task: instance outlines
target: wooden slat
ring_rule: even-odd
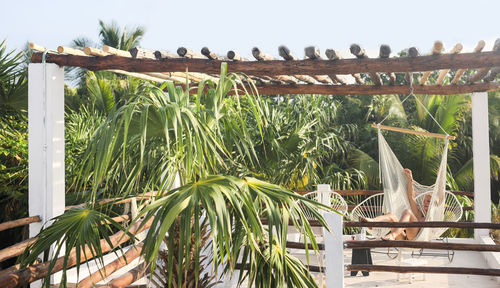
[[[312,61],[304,60],[278,61],[250,61],[246,62],[236,61],[227,63],[228,72],[240,72],[249,75],[270,75],[302,74],[316,75],[347,74],[377,72],[407,72],[443,69],[478,68],[500,66],[500,52],[489,52],[452,54],[421,56],[413,58],[393,58],[383,59],[379,58],[357,59],[340,59],[335,61],[325,60]],[[91,70],[99,70],[118,69],[126,71],[143,72],[183,72],[187,69],[191,72],[220,73],[221,60],[195,59],[165,59],[161,60],[139,59],[134,59],[118,56],[94,57],[71,55],[64,55],[47,53],[46,57],[47,63],[54,63],[60,66],[72,66],[85,68]],[[32,53],[32,63],[41,63],[43,53]]]
[[[149,265],[144,262],[143,262],[133,269],[122,275],[114,279],[109,283],[109,287],[114,288],[122,288],[126,287],[131,284],[144,277],[149,269]]]
[[[380,265],[358,264],[352,264],[346,266],[346,271],[356,271],[379,272],[384,272],[407,273],[423,273],[446,274],[465,274],[472,275],[495,276],[500,276],[500,269],[480,268],[449,267],[437,266],[400,266]]]
[[[358,44],[352,44],[350,47],[350,52],[354,55],[359,59],[367,59],[369,58],[364,49],[359,46]],[[378,86],[382,85],[382,82],[379,74],[375,72],[368,72],[368,73],[374,84]]]
[[[478,81],[482,79],[487,75],[490,68],[496,66],[500,66],[500,65],[492,65],[489,67],[485,67],[480,69],[469,79],[469,83],[473,83]],[[495,41],[493,49],[493,52],[499,52],[500,50],[500,38]]]
[[[301,249],[305,250],[306,248],[306,247],[305,243],[299,242],[286,241],[286,247],[292,249]],[[324,244],[322,243],[317,243],[318,249],[319,250],[324,250]],[[308,243],[307,247],[311,250],[313,249],[313,247],[311,243]]]
[[[412,134],[426,136],[431,137],[444,139],[448,135],[442,134],[434,133],[423,131],[419,131],[408,129],[396,127],[381,125],[380,125],[373,123],[371,126],[374,128],[379,128],[383,130],[387,130],[404,133],[407,134]],[[449,136],[447,137],[451,140],[455,140],[455,136]]]
[[[41,220],[40,216],[29,216],[31,217],[27,217],[11,221],[5,222],[0,224],[0,231],[2,231],[13,228],[30,224],[31,223],[41,222]]]
[[[442,70],[441,70],[439,75],[437,79],[435,84],[438,85],[442,85],[443,82],[445,77],[450,70],[451,69],[444,69]],[[461,43],[457,43],[454,47],[449,53],[450,54],[458,54],[463,49],[463,45]]]
[[[443,43],[440,41],[436,41],[433,46],[431,53],[433,56],[440,55],[443,49]],[[421,79],[420,80],[420,84],[425,85],[432,71],[427,71],[425,72],[424,72]],[[433,69],[431,70],[435,70],[437,69]]]
[[[458,69],[454,77],[451,82],[451,84],[457,84],[460,79],[461,76],[465,73],[467,69]],[[481,40],[480,40],[474,49],[473,53],[478,53],[482,51],[485,46],[485,41]]]
[[[468,251],[495,252],[500,252],[500,245],[476,244],[451,243],[447,242],[414,241],[402,240],[393,240],[389,241],[379,240],[368,240],[357,241],[344,241],[344,248],[351,248],[355,249],[362,248],[390,248],[394,247],[405,248],[415,248],[447,250]]]
[[[2,274],[0,277],[0,287],[7,288],[21,287],[37,280],[41,279],[47,275],[49,266],[51,265],[51,261],[38,264],[20,269],[8,274]],[[128,233],[121,231],[116,233],[109,237],[109,239],[113,247],[110,246],[107,240],[102,239],[100,243],[102,254],[110,251],[114,248],[130,239],[129,234],[134,235],[139,233],[150,227],[154,219],[152,217],[148,222],[144,223],[139,222],[133,225],[128,231]],[[76,260],[76,252],[73,248],[68,258],[65,261],[64,256],[57,259],[52,269],[52,274],[62,270],[64,262],[66,261],[67,268],[72,267],[78,264]],[[88,247],[82,252],[81,259],[91,260],[94,256],[93,254]],[[144,225],[143,226],[139,229],[140,225]]]
[[[389,45],[384,45],[381,45],[379,51],[379,57],[383,59],[388,59],[391,53],[391,49]],[[388,72],[387,74],[389,78],[389,83],[390,85],[394,85],[395,83],[396,77],[395,73],[391,72]]]

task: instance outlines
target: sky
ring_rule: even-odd
[[[39,1],[17,0],[0,0],[0,41],[6,38],[8,49],[21,49],[29,41],[54,50],[60,45],[69,45],[73,39],[84,36],[98,43],[98,19],[108,23],[115,21],[121,26],[133,27],[142,26],[146,31],[140,46],[147,49],[176,51],[178,47],[183,46],[198,51],[205,46],[220,55],[225,55],[228,50],[234,50],[241,55],[251,59],[251,48],[256,47],[272,55],[278,57],[278,46],[285,45],[302,59],[305,46],[315,45],[322,51],[331,48],[341,51],[344,58],[354,57],[347,52],[350,44],[357,43],[367,50],[370,56],[375,57],[381,44],[389,44],[394,53],[415,45],[423,55],[430,51],[435,40],[444,42],[446,52],[459,42],[464,45],[463,52],[470,52],[479,40],[486,40],[485,52],[491,50],[495,39],[500,37],[500,0],[455,0],[411,1],[373,0],[341,1],[291,0],[287,1],[259,0],[248,1],[228,0],[199,1],[189,0],[180,1],[124,0],[77,1],[65,0]]]

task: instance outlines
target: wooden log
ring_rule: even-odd
[[[325,52],[325,54],[329,60],[337,60],[342,59],[340,52],[336,50],[332,49],[326,49]]]
[[[205,56],[206,57],[211,60],[216,60],[221,58],[207,47],[203,47],[201,50],[201,54]]]
[[[123,57],[127,57],[128,58],[132,57],[129,51],[126,51],[118,49],[115,48],[107,45],[104,45],[102,49],[104,52],[119,56]]]
[[[43,46],[35,44],[36,43],[29,42],[28,45],[29,48],[35,51],[42,52],[43,52],[47,50],[49,50]]]
[[[493,66],[497,66],[498,65],[493,65],[489,67],[485,67],[480,69],[469,79],[469,83],[473,83],[478,81],[484,78],[488,73],[489,69]],[[493,52],[497,52],[500,51],[500,38],[499,38],[494,42]]]
[[[437,138],[444,139],[447,137],[451,140],[455,140],[456,137],[443,134],[433,133],[424,131],[420,131],[402,128],[390,126],[380,125],[374,123],[370,126],[372,126],[372,128],[379,128],[383,130],[387,130],[409,134],[419,135]]]
[[[60,53],[72,55],[85,56],[87,56],[84,51],[77,49],[69,47],[63,46],[58,46],[57,50],[59,54]]]
[[[155,57],[157,60],[164,59],[171,59],[178,58],[180,57],[176,54],[166,50],[156,50],[154,53]]]
[[[356,271],[379,272],[384,272],[407,273],[422,273],[445,274],[465,274],[472,275],[495,276],[500,276],[500,269],[478,268],[447,267],[439,266],[399,266],[381,265],[359,264],[352,264],[346,266],[346,271]]]
[[[111,54],[102,50],[95,48],[87,46],[88,47],[84,47],[84,53],[90,56],[106,56],[111,55]]]
[[[413,58],[419,56],[419,52],[417,48],[415,47],[410,47],[408,50],[408,57],[412,57]],[[408,73],[405,73],[405,78],[408,84],[409,82],[410,84],[410,73],[406,72]],[[412,78],[411,80],[413,80]]]
[[[292,249],[301,249],[305,250],[306,248],[306,247],[305,243],[299,242],[286,241],[286,247]],[[322,243],[317,243],[318,247],[318,250],[324,250],[324,244]],[[312,244],[310,243],[308,243],[307,247],[312,250],[313,248]]]
[[[33,223],[41,222],[41,220],[40,216],[29,216],[31,217],[27,217],[15,220],[2,223],[0,223],[0,231],[2,231],[13,228],[26,225]]]
[[[362,248],[390,248],[394,247],[405,248],[427,249],[446,250],[469,251],[494,252],[500,252],[500,245],[476,244],[451,243],[447,242],[414,241],[404,240],[390,240],[392,241],[376,240],[359,241],[344,241],[344,248],[351,248],[355,249]]]
[[[357,57],[359,59],[365,59],[369,58],[366,54],[364,49],[362,48],[357,44],[351,44],[350,49],[351,53]],[[379,86],[382,85],[382,82],[379,74],[375,72],[369,72],[370,77],[375,85]],[[355,76],[355,78],[357,83],[360,82]]]
[[[438,85],[442,85],[444,78],[450,70],[451,69],[445,69],[441,70],[439,75],[437,79],[435,84]],[[463,48],[463,44],[459,43],[454,46],[454,48],[448,53],[452,54],[456,54],[460,53]]]
[[[433,47],[431,51],[431,53],[433,56],[440,55],[443,49],[443,43],[440,41],[435,41]],[[420,84],[423,85],[425,85],[432,71],[427,71],[425,72],[424,72],[420,80]]]
[[[448,54],[433,56],[421,56],[413,58],[393,58],[383,59],[379,58],[357,59],[342,59],[334,61],[324,60],[311,61],[307,60],[283,61],[276,60],[272,61],[251,61],[245,62],[239,61],[227,62],[228,72],[240,72],[249,75],[269,75],[304,74],[317,75],[346,74],[392,71],[396,72],[407,72],[443,69],[478,68],[500,66],[500,53],[495,51],[491,52]],[[166,59],[162,60],[134,59],[112,55],[104,57],[93,57],[73,55],[66,55],[47,53],[46,58],[47,63],[54,63],[60,66],[70,66],[86,68],[93,71],[100,70],[118,69],[126,71],[143,72],[184,72],[187,68],[190,72],[219,73],[222,61],[203,59]],[[32,53],[32,63],[42,63],[42,53]]]
[[[2,262],[6,260],[20,255],[24,252],[26,248],[36,241],[38,239],[37,237],[33,237],[33,238],[28,239],[0,250],[0,262]]]
[[[21,269],[20,269],[8,274],[2,274],[0,277],[0,287],[8,288],[21,287],[29,284],[30,283],[43,278],[47,275],[49,266],[51,265],[51,261],[38,264]],[[105,253],[122,244],[130,239],[127,233],[120,231],[109,237],[110,243],[114,246],[110,246],[107,240],[102,239],[100,243],[102,253]],[[74,249],[70,252],[70,256],[66,260],[62,257],[58,258],[52,269],[52,274],[62,270],[64,262],[67,260],[66,266],[69,268],[81,263],[77,263],[76,254],[76,250]],[[139,227],[142,223],[138,222],[131,227],[128,232],[133,235],[137,234],[150,227],[153,221],[153,217],[139,229]],[[81,251],[81,261],[93,259],[94,254],[88,247],[83,251]]]
[[[497,75],[500,73],[500,67],[496,67],[492,69],[491,69],[487,76],[483,79],[486,82],[490,82],[495,80]]]
[[[128,251],[122,256],[121,256],[112,262],[104,266],[104,267],[93,273],[78,283],[78,288],[90,288],[97,283],[101,281],[118,270],[131,263],[135,259],[139,257],[141,253],[143,248],[143,244],[142,243],[134,247],[130,247]]]
[[[103,199],[99,201],[99,205],[103,205],[108,203],[119,204],[130,203],[133,199],[140,200],[148,199],[153,198],[159,195],[159,191],[150,191],[136,196],[123,199],[121,198],[117,198]],[[67,206],[66,205],[65,210],[69,210],[69,209],[78,207],[82,207],[86,205],[86,202],[81,204]]]
[[[252,50],[252,55],[259,61],[269,61],[274,60],[274,57],[269,54],[262,52],[258,47],[254,47]]]
[[[234,51],[232,50],[231,50],[227,52],[227,58],[234,61],[243,61],[248,60],[244,58]]]
[[[285,46],[283,45],[278,47],[279,54],[284,60],[289,61],[298,61],[298,58]],[[293,76],[301,81],[302,81],[309,84],[314,84],[316,81],[311,76],[305,75],[293,75]]]
[[[188,58],[192,58],[190,59],[197,58],[201,59],[206,58],[202,54],[193,50],[188,49],[184,47],[179,47],[177,50],[177,54],[181,57]],[[197,70],[196,72],[198,72]]]
[[[454,77],[451,82],[451,84],[457,84],[461,76],[465,73],[467,69],[458,69]],[[482,50],[485,46],[485,41],[481,40],[480,40],[474,49],[473,53],[478,53],[482,51]]]
[[[389,58],[389,57],[391,53],[391,49],[389,45],[386,45],[384,44],[380,46],[379,55],[380,58],[385,58],[383,59]],[[389,78],[389,83],[390,85],[394,85],[395,83],[396,77],[395,73],[391,72],[388,72],[387,74]]]
[[[141,263],[135,268],[126,273],[121,276],[114,279],[107,285],[112,288],[124,288],[140,279],[145,276],[148,269],[149,269],[149,265],[145,263]]]
[[[500,223],[478,222],[459,222],[437,221],[415,222],[365,222],[345,221],[344,224],[345,227],[375,227],[398,228],[405,228],[416,227],[421,228],[425,227],[430,228],[460,228],[483,229],[493,229],[495,230],[500,229]]]
[[[310,46],[305,48],[305,53],[306,57],[312,60],[320,60],[322,59],[321,54],[319,48],[318,48],[314,46]],[[312,77],[316,80],[321,83],[327,84],[331,84],[334,82],[332,78],[331,80],[330,77],[326,75],[313,75]]]
[[[136,47],[129,49],[130,55],[131,53],[132,58],[137,59],[151,59],[156,60],[155,51],[147,49]]]

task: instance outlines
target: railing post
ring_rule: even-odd
[[[36,236],[40,230],[51,219],[64,213],[65,204],[65,178],[64,107],[64,69],[54,64],[29,64],[28,71],[28,128],[29,160],[29,216],[40,216],[42,222],[30,224],[29,231],[30,238]],[[33,283],[32,288],[40,285],[39,280],[38,283]]]
[[[488,92],[476,92],[471,95],[472,107],[472,126],[474,182],[474,222],[491,222],[491,212],[490,161],[489,138],[488,105]],[[489,230],[485,229],[475,229],[474,233],[474,237],[477,241],[483,236],[489,236]]]
[[[329,233],[325,228],[324,234],[325,250],[326,282],[326,288],[344,288],[344,267],[343,244],[343,221],[342,216],[334,212],[324,212],[324,218],[331,230]]]
[[[322,204],[329,206],[331,205],[330,201],[330,197],[329,193],[331,192],[331,186],[328,184],[318,184],[317,187],[318,196],[319,196],[317,200],[319,202]]]

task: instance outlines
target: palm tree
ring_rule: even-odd
[[[262,115],[259,102],[245,90],[240,97],[230,97],[226,94],[240,80],[236,74],[226,75],[226,67],[223,63],[219,85],[208,82],[200,83],[196,96],[191,96],[189,86],[185,90],[170,83],[158,88],[145,83],[136,97],[110,113],[106,121],[97,132],[89,146],[80,173],[80,186],[83,190],[89,184],[85,207],[71,209],[56,219],[53,224],[39,234],[37,242],[30,248],[22,263],[26,265],[34,262],[39,254],[55,244],[55,256],[65,247],[64,256],[68,258],[73,247],[78,251],[86,245],[102,260],[99,239],[109,239],[113,229],[128,230],[111,219],[117,208],[116,204],[99,202],[103,198],[120,198],[138,195],[144,192],[171,186],[178,174],[182,186],[170,191],[160,192],[153,203],[142,203],[140,214],[131,224],[151,225],[144,242],[143,255],[154,271],[160,252],[160,246],[163,241],[167,246],[166,265],[168,279],[162,279],[170,286],[195,287],[200,277],[200,257],[203,247],[204,221],[209,225],[211,240],[209,248],[213,267],[224,267],[216,271],[219,275],[230,274],[237,269],[239,260],[248,265],[241,266],[241,281],[246,279],[256,287],[316,287],[316,283],[302,263],[290,255],[286,248],[287,227],[290,221],[309,238],[316,251],[317,245],[302,209],[310,210],[324,225],[323,219],[314,207],[319,207],[311,201],[278,186],[250,177],[235,177],[240,174],[224,175],[239,158],[259,164],[259,159],[253,151],[256,144],[248,134],[248,123],[256,123],[260,128],[266,120]],[[262,217],[268,220],[267,227],[261,221]],[[192,271],[189,277],[182,271]],[[163,93],[163,88],[168,88],[168,94]]]
[[[145,31],[143,27],[135,27],[131,32],[127,32],[126,28],[121,29],[114,21],[109,24],[105,24],[102,20],[99,20],[99,24],[100,28],[99,34],[101,37],[101,44],[110,46],[118,49],[127,51],[132,48],[138,46],[141,39]]]

